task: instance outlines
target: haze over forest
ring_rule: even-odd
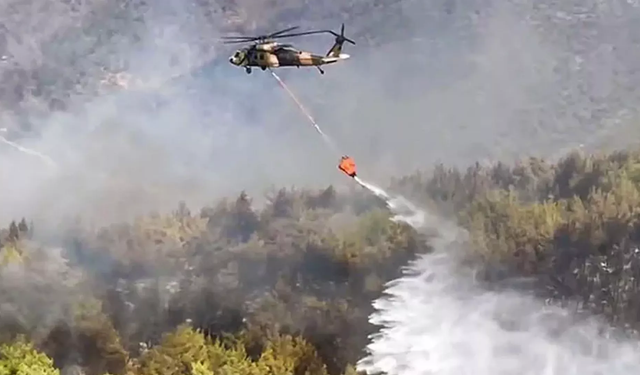
[[[0,4],[0,123],[0,177],[0,219],[5,224],[0,243],[0,371],[35,371],[42,374],[132,375],[207,374],[351,374],[361,371],[407,374],[440,373],[594,374],[604,368],[611,374],[637,373],[638,259],[640,186],[637,120],[640,7],[630,1],[506,1],[502,0],[270,1],[87,0],[54,2],[9,0]],[[290,26],[339,30],[341,23],[357,45],[344,46],[351,59],[324,69],[281,69],[277,71],[340,148],[337,155],[323,141],[270,74],[257,69],[250,75],[227,62],[235,47],[220,44],[220,35],[269,33]],[[336,170],[341,153],[353,156],[363,179],[413,203],[426,219],[419,226],[396,219],[402,215]],[[290,39],[296,47],[325,54],[334,40],[327,35]],[[106,83],[122,72],[129,88]]]

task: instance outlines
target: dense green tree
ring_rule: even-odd
[[[11,343],[0,345],[0,375],[30,375],[34,374],[45,375],[60,375],[60,371],[53,366],[53,361],[44,354],[37,351],[34,347],[32,343],[28,341],[25,337],[20,336]]]
[[[372,300],[381,295],[384,283],[399,276],[401,267],[418,254],[430,251],[429,235],[394,220],[382,201],[361,189],[344,193],[330,186],[322,190],[280,189],[269,195],[265,207],[258,210],[246,193],[201,209],[196,215],[182,202],[174,212],[146,215],[130,222],[94,229],[81,222],[42,243],[32,225],[24,218],[0,231],[0,293],[10,313],[1,317],[4,368],[11,372],[18,362],[58,374],[54,368],[78,367],[87,375],[252,374],[332,375],[355,374],[354,365],[374,328],[368,322]],[[478,262],[485,270],[486,282],[524,275],[537,280],[535,293],[561,304],[573,303],[607,318],[630,333],[640,327],[640,188],[640,153],[631,151],[600,155],[574,153],[554,164],[533,158],[510,165],[501,163],[491,166],[473,165],[464,170],[437,166],[432,173],[421,172],[393,181],[391,188],[411,197],[423,207],[453,218],[470,233],[466,260]]]

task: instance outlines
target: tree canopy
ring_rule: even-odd
[[[261,374],[330,375],[355,374],[354,366],[375,327],[368,322],[372,301],[381,295],[385,283],[400,276],[400,268],[419,254],[431,251],[429,237],[403,223],[393,222],[383,204],[366,192],[342,193],[330,186],[320,191],[281,188],[260,211],[245,192],[194,213],[180,202],[172,213],[156,214],[98,229],[78,223],[54,240],[39,238],[36,224],[22,218],[0,232],[0,290],[3,305],[0,317],[0,374],[42,374],[83,373],[88,375]],[[633,332],[638,327],[640,312],[640,274],[640,150],[598,155],[571,154],[554,164],[533,158],[510,165],[472,166],[465,170],[437,166],[432,172],[421,172],[393,181],[390,187],[440,215],[452,217],[471,233],[465,256],[486,268],[487,281],[524,275],[538,280],[536,294],[561,304],[571,302]],[[497,267],[509,271],[498,274],[491,271]]]

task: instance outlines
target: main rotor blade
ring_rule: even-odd
[[[224,36],[220,38],[226,40],[252,40],[260,37],[241,36]]]
[[[314,31],[302,32],[298,33],[282,35],[277,36],[277,38],[281,38],[297,36],[326,33],[331,34],[339,38],[341,38],[350,43],[355,45],[356,43],[352,40],[331,30],[316,30]]]
[[[253,39],[251,40],[237,40],[223,41],[223,44],[236,44],[245,43],[249,43],[255,40],[253,40]]]
[[[298,28],[298,26],[294,27],[293,27],[286,29],[280,31],[272,34],[255,36],[222,36],[221,39],[244,39],[248,40],[265,39],[275,35],[278,35],[284,32],[285,32]]]
[[[266,35],[252,36],[224,36],[220,39],[231,41],[238,42],[250,42],[260,40],[272,39],[274,37],[278,37],[282,34],[299,28],[299,26],[294,26],[276,32],[271,34]]]
[[[316,30],[303,32],[284,34],[288,32],[299,28],[299,26],[290,27],[268,35],[257,36],[253,37],[247,36],[227,36],[220,38],[226,40],[225,44],[240,43],[271,39],[284,38],[299,36],[318,34],[326,33],[331,34],[348,42],[355,45],[356,43],[352,40],[344,36],[344,24],[342,24],[341,31],[341,35],[331,30]]]
[[[269,34],[266,36],[267,38],[274,37],[279,35],[299,28],[299,26],[294,26],[292,27],[291,27]]]
[[[296,33],[283,35],[279,35],[272,38],[282,38],[307,35],[315,34],[326,33],[331,32],[327,30],[314,30],[316,31],[311,31]]]

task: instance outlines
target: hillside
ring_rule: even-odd
[[[282,190],[275,192],[264,210],[253,211],[251,198],[243,193],[193,213],[181,203],[172,215],[151,214],[128,224],[92,229],[79,220],[74,228],[44,239],[38,234],[38,222],[14,221],[2,234],[0,285],[2,304],[0,308],[2,341],[0,367],[7,374],[20,366],[45,374],[125,374],[211,374],[223,371],[236,374],[350,374],[375,328],[367,322],[373,300],[381,295],[384,283],[398,277],[402,266],[418,254],[430,252],[429,233],[419,233],[405,225],[392,222],[382,203],[363,192],[346,195],[328,187],[322,191]],[[442,216],[454,217],[471,235],[464,258],[475,267],[480,267],[488,285],[524,276],[533,282],[528,287],[541,297],[606,317],[611,323],[632,333],[638,324],[639,303],[635,276],[640,270],[637,246],[640,234],[640,151],[626,151],[594,156],[571,154],[553,165],[534,158],[512,165],[474,166],[461,170],[438,166],[432,174],[420,173],[392,182],[392,188]]]

